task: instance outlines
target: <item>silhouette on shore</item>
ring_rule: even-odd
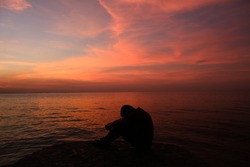
[[[99,147],[108,147],[112,141],[113,142],[116,139],[120,137],[121,137],[130,144],[134,147],[139,150],[149,150],[151,147],[153,139],[154,133],[153,122],[151,117],[148,112],[145,111],[139,107],[135,109],[135,108],[129,105],[125,105],[121,107],[121,111],[120,112],[121,118],[105,125],[105,129],[109,131],[109,133],[104,137],[100,139],[95,141],[94,144]]]

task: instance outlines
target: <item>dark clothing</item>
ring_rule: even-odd
[[[151,146],[153,138],[154,133],[153,126],[153,122],[151,117],[147,112],[140,108],[135,109],[135,110],[125,117],[115,121],[107,125],[111,127],[107,130],[111,131],[103,138],[106,140],[110,142],[111,142],[121,136],[125,140],[133,146],[138,149],[149,149]]]

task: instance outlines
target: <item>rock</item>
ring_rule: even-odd
[[[81,167],[79,166],[88,167],[207,167],[206,163],[195,156],[189,152],[177,146],[168,144],[154,143],[151,151],[143,152],[137,151],[130,147],[127,143],[120,141],[114,142],[110,148],[98,148],[93,145],[91,141],[87,141],[85,142],[71,142],[60,144],[45,148],[32,154],[27,156],[15,163],[12,167]]]

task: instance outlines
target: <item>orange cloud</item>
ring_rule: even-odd
[[[0,6],[0,8],[4,8],[14,11],[22,11],[26,9],[27,8],[31,7],[32,5],[25,0],[1,0],[0,3],[1,1]]]

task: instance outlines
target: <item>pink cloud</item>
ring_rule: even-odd
[[[230,1],[232,0],[205,0],[201,1],[191,0],[187,1],[179,0],[122,0],[118,1],[114,0],[99,0],[100,3],[114,19],[112,26],[112,28],[117,36],[123,32],[128,30],[133,23],[142,20],[152,21],[156,19],[156,20],[163,19],[168,22],[168,19],[174,12],[187,11],[203,6],[211,4],[216,4]]]
[[[198,7],[210,4],[219,3],[228,1],[230,0],[202,0],[204,1],[190,0],[186,1],[180,0],[121,0],[120,2],[126,3],[129,4],[135,4],[140,5],[144,4],[145,5],[150,5],[152,9],[153,8],[160,10],[163,10],[169,12],[177,11],[182,10],[189,10]]]
[[[249,52],[248,48],[243,48],[235,46],[231,46],[233,42],[236,44],[244,41],[244,37],[240,38],[235,34],[231,32],[234,27],[225,30],[218,25],[224,22],[211,24],[215,27],[205,26],[171,17],[179,12],[188,12],[202,6],[226,2],[228,0],[214,1],[216,0],[196,1],[166,1],[160,0],[156,1],[138,0],[123,0],[119,1],[109,0],[99,0],[100,3],[112,17],[113,21],[110,27],[117,39],[116,43],[108,50],[99,51],[106,55],[114,55],[115,58],[109,60],[116,60],[117,67],[127,67],[150,65],[161,66],[162,64],[166,66],[173,64],[171,63],[179,64],[178,69],[156,70],[150,68],[142,70],[125,68],[126,70],[117,71],[113,70],[112,75],[122,78],[129,75],[135,75],[139,81],[138,76],[144,76],[143,79],[147,78],[162,79],[166,81],[181,81],[196,80],[200,78],[204,81],[210,82],[210,76],[214,75],[217,80],[238,80],[226,74],[234,71],[230,69],[231,64],[238,63],[242,63],[246,61],[242,56]],[[233,25],[243,26],[244,21],[234,18],[229,22]],[[243,79],[246,69],[238,65],[239,71],[235,72],[244,74],[240,75]],[[219,13],[217,17],[221,19],[226,12],[231,12],[226,10],[225,13]],[[191,70],[183,68],[182,65],[190,65]],[[208,18],[214,14],[209,12]],[[127,61],[123,61],[124,57],[128,57]],[[221,70],[225,68],[228,70]],[[120,60],[123,64],[119,63]],[[228,17],[231,18],[230,14]]]
[[[118,40],[114,46],[115,50],[118,55],[117,49],[118,47],[120,51],[125,50],[127,54],[129,52],[136,57],[143,63],[169,62],[173,61],[180,62],[186,62],[190,59],[190,63],[206,59],[210,61],[210,63],[215,62],[219,63],[224,62],[231,62],[230,58],[233,58],[233,54],[243,50],[241,49],[234,48],[234,51],[224,48],[228,42],[240,38],[230,32],[232,28],[225,30],[221,28],[214,28],[203,26],[203,27],[191,22],[187,22],[173,18],[171,17],[180,11],[185,12],[203,6],[230,1],[231,0],[207,0],[198,2],[194,0],[187,1],[165,0],[157,0],[153,1],[147,0],[123,0],[119,1],[109,0],[99,0],[100,3],[112,17],[113,21],[110,28],[111,28]],[[242,26],[243,21],[235,22],[235,25]],[[161,50],[164,49],[169,49],[169,53]],[[232,20],[240,20],[235,18]],[[225,60],[225,56],[229,57]],[[197,31],[192,30],[197,28]]]
[[[4,8],[15,11],[22,11],[32,6],[30,3],[25,0],[0,0],[0,8]]]
[[[93,1],[89,0],[87,1],[71,0],[60,0],[60,3],[57,4],[57,10],[55,11],[50,6],[46,6],[40,7],[43,12],[49,17],[54,19],[54,23],[51,25],[51,29],[46,31],[58,35],[65,36],[75,38],[83,38],[81,39],[90,38],[94,38],[103,33],[109,30],[108,27],[108,23],[111,18],[107,13],[100,5],[97,1]]]

